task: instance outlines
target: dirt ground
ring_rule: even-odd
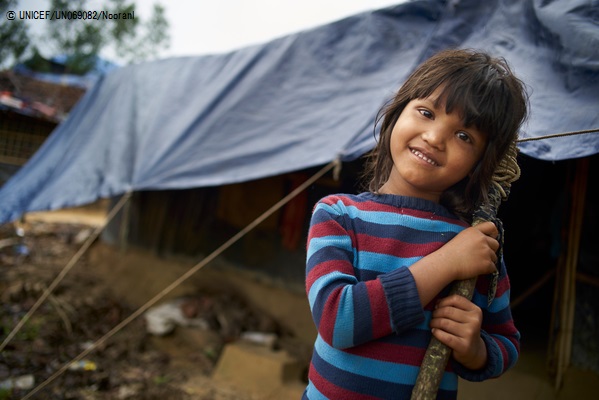
[[[191,265],[189,261],[157,260],[150,254],[129,250],[126,254],[96,242],[64,277],[56,288],[0,353],[0,400],[21,398],[33,390],[32,398],[52,399],[175,399],[253,400],[265,398],[253,392],[244,392],[222,381],[216,383],[212,376],[224,345],[241,340],[243,332],[254,332],[270,338],[269,351],[283,351],[306,364],[309,350],[293,331],[248,302],[228,284],[196,279],[179,286],[156,303],[156,307],[162,304],[177,304],[181,313],[171,318],[170,325],[174,326],[169,333],[160,336],[150,333],[146,316],[153,308],[136,318],[105,340],[97,342],[174,280]],[[52,218],[34,219],[21,225],[26,235],[17,242],[13,226],[4,226],[0,232],[0,287],[2,310],[0,316],[1,340],[5,341],[12,330],[69,262],[93,230],[88,223],[63,223]],[[62,369],[63,373],[53,376]]]
[[[215,267],[206,267],[163,296],[154,306],[176,302],[185,318],[171,333],[160,337],[149,333],[144,313],[101,343],[97,342],[189,269],[198,260],[157,258],[150,253],[134,249],[119,250],[97,242],[82,257],[30,319],[0,353],[0,400],[18,399],[32,393],[31,399],[133,399],[272,400],[299,399],[304,383],[303,377],[270,394],[252,392],[215,378],[214,374],[224,346],[241,340],[243,332],[252,331],[277,337],[270,350],[284,351],[306,369],[315,331],[303,296],[262,282],[260,278],[235,271],[222,262]],[[0,338],[3,342],[13,328],[36,302],[102,220],[103,214],[87,209],[80,212],[58,212],[30,215],[23,227],[25,234],[23,240],[10,242],[4,239],[16,237],[13,225],[0,227],[0,291],[1,295]],[[500,379],[481,383],[460,382],[460,399],[592,399],[599,390],[599,377],[595,374],[570,368],[559,391],[554,389],[545,367],[543,340],[529,339],[523,342],[523,351],[518,365]],[[55,373],[91,347],[95,348],[56,377]]]

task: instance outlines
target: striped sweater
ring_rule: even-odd
[[[326,197],[316,204],[312,217],[307,246],[306,288],[312,315],[318,331],[309,372],[309,382],[303,398],[312,400],[329,399],[409,399],[426,349],[431,337],[429,325],[433,301],[423,308],[420,303],[415,283],[408,267],[421,258],[441,247],[467,226],[441,205],[426,200],[393,195],[363,194],[357,195],[334,195]],[[451,359],[441,382],[438,399],[453,399],[457,397],[457,376],[473,381],[479,381],[499,376],[516,362],[519,351],[519,333],[514,326],[509,305],[509,281],[502,262],[495,300],[488,306],[487,296],[489,281],[486,277],[479,277],[473,300],[483,311],[482,337],[488,349],[488,362],[485,368],[475,371],[467,369]],[[439,296],[447,296],[448,287]]]

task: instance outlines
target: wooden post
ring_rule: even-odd
[[[119,233],[119,248],[121,253],[126,252],[128,243],[129,235],[130,221],[130,217],[131,197],[127,198],[123,208],[121,212],[120,220]]]
[[[559,323],[554,351],[555,363],[555,388],[559,389],[562,385],[563,377],[570,364],[571,356],[576,296],[576,280],[580,241],[584,212],[589,165],[589,158],[582,158],[577,161],[573,180],[569,222],[568,229],[566,253],[563,258],[564,262],[560,262],[558,266],[558,276],[554,303],[559,313],[558,319]]]

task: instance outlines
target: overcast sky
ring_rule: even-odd
[[[258,0],[195,1],[178,0],[166,3],[167,15],[171,25],[172,48],[169,52],[173,55],[185,55],[227,51],[252,44],[261,43],[277,37],[337,20],[360,12],[389,6],[401,2],[397,0]],[[138,4],[146,3],[151,4],[150,0],[139,0]]]
[[[261,43],[284,35],[324,24],[361,12],[385,7],[400,3],[406,0],[226,0],[159,0],[165,8],[170,27],[171,45],[170,49],[162,53],[162,57],[193,55],[227,52],[249,45]],[[19,10],[49,10],[50,0],[19,0]],[[136,0],[135,16],[147,20],[151,12],[155,0]],[[100,11],[104,1],[88,0],[86,4],[90,11]],[[30,21],[30,25],[36,30],[46,21]]]

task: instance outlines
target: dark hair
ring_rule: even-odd
[[[505,155],[509,147],[517,138],[519,128],[527,116],[528,98],[523,83],[515,77],[506,61],[502,58],[494,58],[483,52],[472,50],[452,50],[441,51],[421,64],[409,77],[389,103],[378,112],[375,126],[382,120],[379,141],[368,157],[364,176],[369,179],[368,190],[376,193],[388,179],[393,163],[390,151],[390,139],[393,128],[398,118],[408,103],[413,100],[427,98],[439,87],[442,91],[437,99],[444,101],[447,114],[455,111],[460,112],[465,127],[472,126],[487,135],[487,144],[482,156],[471,174],[444,192],[440,201],[459,216],[470,221],[472,212],[478,203],[486,200],[492,176],[499,162]]]

